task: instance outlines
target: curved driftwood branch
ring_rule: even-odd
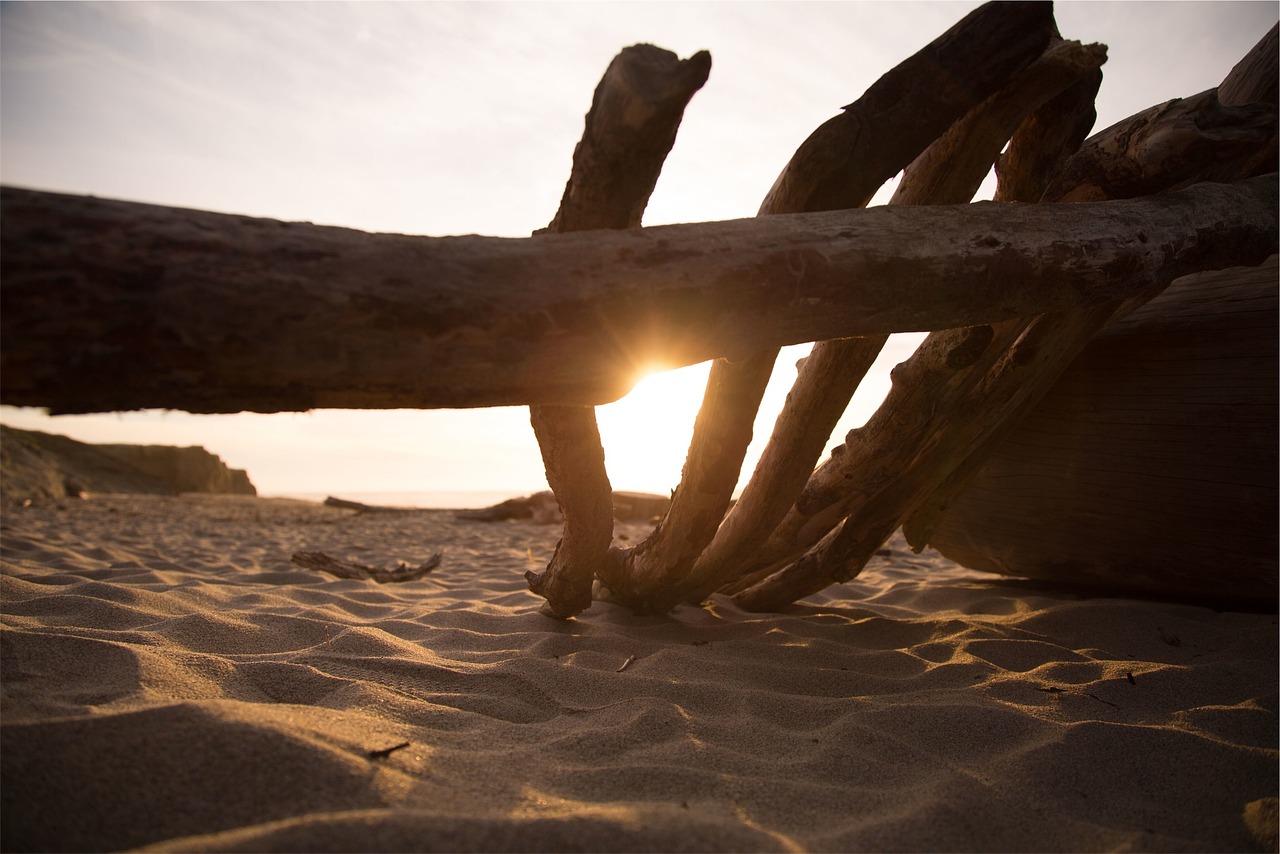
[[[1166,196],[1084,205],[971,205],[863,210],[765,217],[731,222],[504,239],[483,237],[406,237],[8,189],[0,195],[0,400],[68,412],[163,407],[199,412],[339,408],[445,407],[607,402],[629,389],[637,363],[660,357],[675,365],[817,339],[966,326],[1125,298],[1167,278],[1231,264],[1259,263],[1276,244],[1276,179],[1265,177],[1228,185],[1200,185]]]
[[[676,54],[651,45],[637,45],[624,49],[611,63],[596,88],[581,140],[574,152],[573,166],[558,212],[546,231],[559,233],[606,228],[637,228],[675,137],[686,105],[708,78],[712,60],[705,50],[682,62]],[[590,606],[594,576],[609,558],[613,526],[612,492],[594,411],[591,407],[536,405],[530,408],[530,420],[538,441],[548,481],[564,516],[563,535],[550,562],[542,573],[525,573],[532,591],[545,597],[544,613],[561,619],[573,616]]]
[[[1057,39],[1038,60],[1019,74],[1003,88],[954,124],[938,142],[928,148],[908,168],[891,201],[900,204],[936,204],[959,203],[971,200],[1007,142],[1024,120],[1048,101],[1081,80],[1095,78],[1106,59],[1106,46],[1096,44],[1088,45]]]

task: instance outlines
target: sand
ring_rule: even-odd
[[[521,576],[549,559],[559,530],[529,522],[463,523],[448,513],[362,514],[294,501],[250,498],[108,496],[6,510],[3,521],[2,838],[3,850],[308,851],[770,850],[1273,851],[1277,781],[1277,615],[1053,592],[963,569],[934,554],[911,555],[900,538],[858,578],[780,614],[746,614],[723,600],[645,617],[604,603],[566,624],[539,615]],[[442,548],[443,564],[424,579],[398,584],[339,579],[291,565],[293,551],[316,550],[370,564],[420,563]],[[649,527],[627,522],[618,533],[638,543]]]

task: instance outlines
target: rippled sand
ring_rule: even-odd
[[[5,850],[342,851],[397,850],[1263,850],[1273,847],[1277,778],[1277,623],[1275,614],[1222,613],[1200,607],[1052,593],[965,570],[936,555],[912,555],[899,539],[856,580],[776,615],[747,614],[723,600],[656,618],[601,603],[568,624],[540,616],[522,575],[550,559],[559,530],[526,522],[462,523],[443,511],[364,515],[285,499],[99,497],[6,511],[3,521],[2,846]],[[445,560],[430,576],[400,585],[340,579],[293,566],[289,555],[307,549],[369,564],[420,563],[442,548]],[[643,539],[647,525],[619,524],[623,545]]]

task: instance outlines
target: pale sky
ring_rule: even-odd
[[[968,2],[860,2],[44,3],[0,3],[0,182],[9,185],[408,234],[526,236],[554,216],[595,85],[614,54],[627,45],[647,41],[686,56],[706,48],[714,57],[710,80],[691,103],[644,219],[646,225],[730,219],[753,215],[779,171],[810,131],[979,4]],[[154,412],[49,418],[38,411],[0,407],[0,422],[92,441],[201,445],[248,472],[262,494],[496,490],[520,495],[547,487],[525,408],[454,411],[321,411],[295,414],[207,416]],[[1211,89],[1278,19],[1276,2],[1064,2],[1055,8],[1063,37],[1109,45],[1095,131],[1156,103]],[[677,484],[707,370],[696,366],[647,380],[630,397],[598,411],[614,488],[666,493]],[[920,335],[894,340],[835,431],[837,436],[864,421],[887,390],[887,368],[907,357]],[[784,350],[765,401],[740,485],[745,483],[807,347]]]

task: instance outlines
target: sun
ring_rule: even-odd
[[[597,408],[596,415],[606,456],[606,465],[612,486],[617,490],[667,494],[678,485],[696,417],[702,400],[711,362],[671,370],[648,372],[626,396],[615,402]]]

